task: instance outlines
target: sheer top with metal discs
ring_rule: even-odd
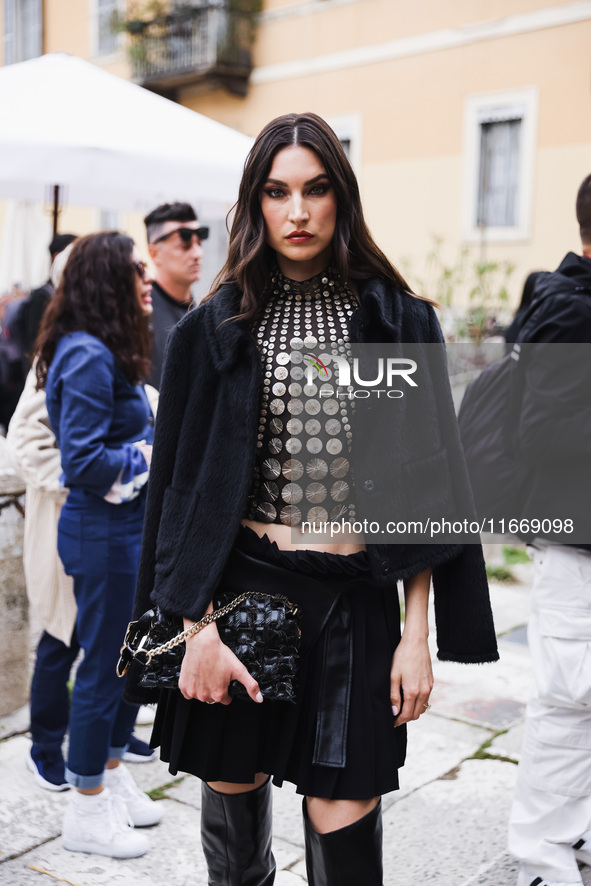
[[[349,352],[349,320],[357,304],[350,290],[331,268],[307,281],[297,282],[286,278],[277,270],[272,277],[268,302],[251,327],[261,353],[264,375],[254,477],[247,508],[247,519],[296,526],[306,521],[314,524],[355,519],[350,458],[352,399],[338,396],[332,355],[347,357]]]

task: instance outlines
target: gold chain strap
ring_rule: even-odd
[[[147,653],[146,661],[146,665],[150,663],[153,657],[169,651],[192,636],[196,634],[213,622],[223,617],[232,611],[241,603],[252,595],[252,592],[246,592],[237,597],[229,603],[215,611],[207,614],[206,616],[183,632],[177,635],[170,640]],[[257,593],[260,596],[273,597],[273,595]]]

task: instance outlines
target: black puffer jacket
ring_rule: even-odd
[[[536,284],[534,309],[518,336],[518,342],[523,343],[520,360],[523,364],[523,397],[518,433],[518,440],[522,455],[531,471],[531,485],[521,516],[528,519],[573,519],[576,531],[559,539],[544,531],[535,533],[591,550],[591,259],[568,252],[556,272],[541,274]]]

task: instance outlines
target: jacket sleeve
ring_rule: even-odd
[[[172,481],[180,433],[186,406],[191,376],[190,348],[183,327],[176,326],[170,335],[165,354],[164,366],[159,397],[145,518],[134,617],[138,617],[151,607],[150,597],[154,584],[157,540],[165,491]]]
[[[523,387],[518,434],[520,451],[528,462],[541,462],[588,455],[591,436],[591,404],[588,399],[591,386],[591,368],[589,335],[591,330],[591,310],[588,296],[584,301],[575,297],[562,299],[558,297],[548,300],[541,318],[535,315],[536,329],[530,340],[521,344],[520,360],[523,374]]]
[[[139,570],[133,618],[137,619],[152,607],[151,595],[155,581],[156,549],[165,491],[172,481],[177,455],[180,434],[188,398],[192,374],[195,370],[190,361],[191,341],[183,325],[174,328],[169,337],[164,357],[164,363],[158,402],[158,412],[156,422]],[[143,688],[139,684],[142,670],[133,663],[127,674],[124,691],[124,699],[131,704],[147,704],[159,702],[160,690]]]
[[[65,501],[67,490],[60,484],[61,468],[61,457],[48,417],[44,390],[36,391],[36,377],[34,368],[29,371],[24,389],[9,425],[7,433],[7,440],[12,460],[18,472],[27,485],[31,485],[61,502]]]
[[[430,321],[430,372],[436,392],[438,418],[443,444],[447,450],[452,492],[458,519],[471,521],[477,517],[468,471],[466,464],[450,383],[446,349],[443,335],[434,310],[429,305]]]
[[[106,498],[119,476],[127,480],[136,476],[147,476],[147,464],[139,449],[131,442],[114,448],[108,447],[105,442],[109,434],[114,408],[114,357],[102,343],[90,337],[76,342],[62,355],[58,372],[61,401],[59,434],[55,428],[60,444],[61,461],[66,483],[84,488]]]
[[[471,663],[495,662],[499,656],[482,547],[479,534],[473,542],[461,545],[459,554],[436,566],[433,571],[434,602],[437,630],[438,659],[443,660]],[[430,340],[435,351],[435,365],[430,365],[438,390],[439,419],[445,444],[448,451],[453,494],[462,519],[475,517],[475,511],[471,488],[460,437],[449,380],[444,338],[434,311],[429,305],[430,323]]]

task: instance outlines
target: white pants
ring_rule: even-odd
[[[582,883],[571,845],[591,826],[591,553],[563,546],[547,546],[530,550],[534,557],[534,580],[532,592],[532,611],[528,631],[529,646],[534,667],[535,686],[533,696],[527,707],[524,740],[509,825],[509,850],[533,871],[551,881]]]

